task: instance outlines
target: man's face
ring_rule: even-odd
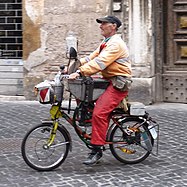
[[[106,22],[102,22],[100,26],[101,31],[101,35],[102,35],[107,38],[108,37],[109,37],[115,34],[116,32],[116,24]]]

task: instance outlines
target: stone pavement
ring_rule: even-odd
[[[116,160],[112,155],[109,150],[105,151],[101,162],[93,167],[88,167],[83,165],[82,162],[87,156],[87,149],[78,139],[74,132],[72,127],[68,127],[67,122],[65,124],[72,136],[73,142],[73,148],[65,161],[60,167],[53,171],[47,172],[37,172],[26,165],[21,156],[20,147],[22,139],[26,132],[34,125],[40,123],[40,120],[48,117],[49,105],[42,105],[34,101],[11,101],[7,102],[1,101],[0,104],[0,187],[69,187],[75,186],[76,187],[112,187],[116,186],[125,187],[182,187],[187,186],[187,112],[187,104],[178,104],[164,103],[148,106],[145,108],[156,120],[160,125],[160,132],[159,155],[156,157],[152,155],[147,158],[144,162],[134,165],[125,165]]]

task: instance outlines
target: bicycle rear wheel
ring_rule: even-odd
[[[48,141],[53,127],[53,123],[44,123],[34,127],[29,131],[27,133],[24,138],[22,142],[21,148],[22,156],[27,165],[36,170],[41,171],[47,171],[55,169],[63,163],[67,156],[70,148],[70,138],[69,138],[67,133],[64,129],[59,126],[58,127],[55,138],[54,142],[50,146],[46,146]]]
[[[121,125],[121,129],[117,124],[114,128],[111,133],[109,138],[111,143],[112,141],[113,143],[114,144],[110,144],[110,148],[111,152],[115,158],[121,162],[128,164],[135,164],[141,162],[147,158],[149,156],[150,152],[147,148],[146,142],[143,138],[143,133],[147,135],[150,141],[151,146],[153,146],[154,142],[154,141],[148,129],[147,128],[146,124],[141,125],[141,126],[134,131],[129,134],[126,133],[127,128],[134,127],[134,125],[138,126],[143,122],[140,118],[132,117],[128,118],[124,119]]]

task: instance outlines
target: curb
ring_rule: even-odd
[[[23,96],[12,96],[0,95],[0,101],[26,101],[26,98]]]

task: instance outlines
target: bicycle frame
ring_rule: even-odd
[[[47,145],[47,146],[51,146],[54,141],[59,123],[59,118],[64,118],[70,125],[74,127],[75,131],[79,137],[85,144],[88,148],[92,148],[90,141],[91,139],[91,135],[89,134],[78,125],[76,123],[77,121],[81,121],[84,123],[85,121],[84,115],[82,115],[82,112],[88,111],[90,109],[87,107],[92,105],[88,105],[95,101],[91,100],[89,102],[88,97],[89,93],[87,89],[89,90],[90,79],[85,79],[86,81],[85,82],[87,86],[85,91],[84,100],[77,99],[77,105],[75,109],[71,109],[71,95],[72,93],[70,92],[69,104],[68,108],[64,108],[61,106],[61,102],[57,101],[57,102],[52,104],[50,111],[51,119],[53,124],[53,128],[50,135]],[[113,112],[110,114],[110,118],[113,122],[113,125],[109,125],[108,131],[106,139],[106,144],[110,145],[111,144],[126,144],[129,142],[110,142],[108,137],[110,136],[110,132],[112,131],[113,127],[117,125],[120,128],[124,135],[127,133],[120,124],[124,120],[129,117],[133,117],[128,113],[124,113],[126,112],[124,111],[120,112]],[[128,129],[131,132],[136,132],[137,129],[144,124],[152,120],[148,117],[148,113],[145,113],[145,115],[141,117],[139,116],[135,116],[140,119],[142,119],[142,123],[137,126],[136,125],[136,124]],[[70,115],[70,111],[74,111],[73,116],[72,118]],[[78,119],[79,114],[80,115],[80,119]],[[84,118],[82,121],[82,116]],[[68,112],[66,114],[65,110],[66,111]],[[81,111],[81,116],[80,113],[79,113]],[[86,110],[83,109],[86,108]]]
[[[57,103],[59,104],[55,105],[53,104],[50,110],[51,118],[53,122],[53,128],[51,132],[50,138],[49,138],[47,146],[53,145],[52,144],[56,135],[56,131],[58,127],[59,123],[59,118],[64,118],[70,125],[74,127],[76,133],[79,137],[85,144],[88,148],[92,148],[90,143],[91,137],[91,135],[86,133],[85,131],[76,124],[76,121],[78,121],[78,119],[76,119],[76,115],[79,109],[80,104],[84,104],[84,101],[81,101],[76,107],[75,109],[65,108],[61,107],[61,104]],[[126,133],[120,124],[123,120],[129,117],[132,117],[127,113],[121,113],[115,112],[117,113],[111,113],[110,118],[112,119],[113,123],[113,124],[109,126],[106,141],[106,145],[113,144],[128,144],[128,142],[120,141],[122,142],[116,141],[118,142],[110,142],[108,137],[110,136],[110,133],[112,130],[116,125],[119,126],[119,127],[125,136]],[[142,123],[137,126],[135,125],[128,129],[129,130],[132,132],[136,132],[138,128],[147,122],[146,118],[142,118]],[[72,117],[65,112],[66,111],[74,111],[73,116],[74,117]],[[145,115],[147,115],[146,117],[148,118],[148,114]],[[158,152],[158,147],[157,149],[157,154]],[[146,149],[145,147],[142,148]],[[71,102],[71,101],[72,100],[68,101]]]
[[[47,146],[50,146],[53,142],[55,138],[56,134],[56,131],[58,127],[59,123],[59,118],[63,118],[72,126],[73,126],[77,134],[84,143],[88,146],[90,145],[89,141],[91,138],[91,136],[83,131],[77,124],[76,126],[76,118],[75,113],[76,115],[76,110],[78,110],[78,105],[75,110],[74,110],[67,108],[63,108],[62,109],[61,104],[58,103],[57,105],[53,104],[51,107],[50,111],[51,119],[53,123],[53,128],[51,132],[50,138],[49,138]],[[70,115],[69,115],[63,110],[71,111],[69,110],[74,111],[73,119]]]

